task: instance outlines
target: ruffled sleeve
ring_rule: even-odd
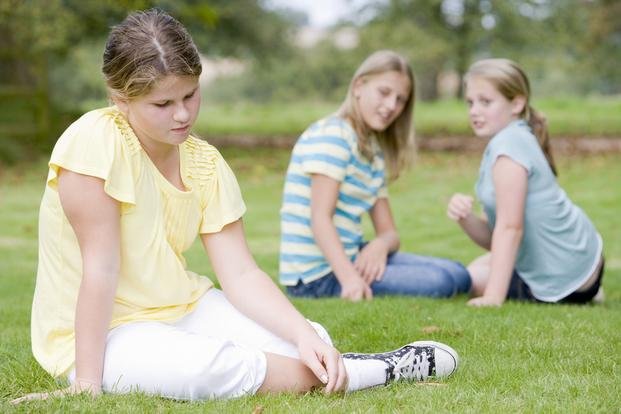
[[[81,174],[101,178],[105,182],[104,189],[109,196],[123,203],[135,204],[135,198],[134,177],[132,165],[132,157],[139,149],[139,144],[132,141],[132,137],[123,129],[126,124],[121,117],[120,113],[112,108],[105,108],[89,112],[73,123],[61,136],[55,146],[50,159],[47,185],[54,189],[57,188],[58,175],[61,168]]]
[[[200,192],[204,192],[202,207],[202,218],[199,233],[212,233],[219,232],[224,226],[237,220],[242,217],[246,210],[239,185],[233,172],[221,155],[213,146],[194,138],[190,138],[185,142],[188,149],[188,174]]]

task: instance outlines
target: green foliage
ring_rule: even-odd
[[[238,55],[243,54],[258,55],[268,53],[274,46],[284,48],[283,34],[289,25],[276,13],[266,10],[255,0],[237,0],[233,2],[222,0],[199,1],[195,0],[178,1],[168,0],[130,0],[108,1],[86,0],[1,0],[0,5],[0,26],[2,33],[11,35],[3,41],[27,54],[48,53],[65,53],[81,41],[104,37],[111,26],[118,23],[131,11],[152,8],[160,8],[170,13],[184,24],[193,35],[199,48],[217,54]]]
[[[621,193],[611,190],[611,177],[621,177],[621,165],[615,155],[582,157],[558,157],[562,184],[572,199],[586,211],[602,234],[608,264],[604,280],[607,298],[603,305],[583,306],[526,304],[510,302],[499,309],[472,309],[465,306],[466,296],[445,300],[394,297],[353,304],[334,299],[309,300],[297,299],[293,303],[309,318],[325,324],[340,350],[367,352],[392,349],[408,341],[425,338],[446,342],[459,352],[462,364],[456,374],[446,381],[423,384],[395,384],[353,394],[328,396],[316,391],[303,396],[289,395],[255,396],[227,401],[179,402],[137,394],[103,396],[95,400],[80,396],[28,403],[14,408],[7,401],[28,392],[57,389],[58,385],[34,362],[29,345],[29,317],[37,263],[37,210],[46,174],[45,160],[2,171],[0,178],[0,229],[0,361],[0,412],[269,412],[282,413],[469,412],[483,413],[516,412],[618,412],[618,397],[621,392],[621,372],[619,362],[621,334],[616,327],[621,326],[621,223],[618,218]],[[390,187],[391,201],[404,250],[453,258],[466,262],[481,253],[445,215],[447,198],[453,191],[471,192],[477,172],[479,154],[452,155],[422,153],[415,167]],[[285,168],[290,154],[286,151],[229,149],[223,153],[237,175],[248,207],[244,220],[250,246],[260,266],[273,276],[277,273],[278,235],[278,212]],[[199,242],[187,254],[189,267],[203,274],[212,274]]]
[[[372,22],[361,31],[361,43],[366,49],[366,55],[377,49],[392,49],[404,55],[410,63],[414,72],[416,81],[416,90],[418,98],[428,100],[437,98],[437,90],[436,79],[439,73],[445,66],[446,56],[452,52],[449,42],[445,41],[423,25],[414,24],[406,18],[389,18],[385,21],[381,20]]]
[[[260,59],[279,54],[288,49],[288,45],[285,40],[290,24],[280,14],[263,8],[259,0],[211,0],[207,1],[199,0],[150,0],[151,6],[161,8],[169,12],[183,23],[191,34],[201,52],[207,55],[250,57]]]
[[[288,52],[285,65],[282,57],[267,59],[260,61],[251,61],[251,65],[245,73],[237,77],[219,80],[214,84],[209,86],[207,97],[210,101],[216,101],[223,100],[230,103],[241,99],[264,103],[288,102],[322,100],[337,100],[343,98],[354,70],[363,58],[359,53],[345,52],[337,50],[329,41],[325,41],[312,50],[297,50]]]
[[[259,62],[268,57],[285,53],[288,49],[287,35],[290,24],[279,13],[265,9],[258,0],[212,0],[207,2],[198,0],[128,0],[110,1],[88,0],[0,0],[0,107],[10,107],[9,112],[18,116],[3,121],[0,125],[0,163],[22,159],[43,148],[47,151],[50,141],[57,139],[58,130],[67,126],[66,119],[71,118],[106,101],[106,90],[101,74],[102,55],[106,36],[111,26],[119,23],[130,11],[155,7],[166,10],[189,28],[201,52],[212,55],[233,55],[245,58],[254,58]],[[19,121],[20,117],[33,120],[28,123]]]
[[[121,20],[129,10],[139,9],[147,5],[148,1],[136,0],[105,1],[107,2],[89,0],[85,1],[73,0],[31,0],[27,1],[13,0],[1,0],[0,5],[0,27],[3,33],[11,34],[4,40],[11,47],[17,48],[24,55],[48,54],[63,53],[70,49],[78,42],[106,32],[111,24]]]
[[[50,91],[50,97],[53,107],[59,108],[79,114],[101,106],[107,101],[107,93],[104,78],[101,70],[105,40],[102,38],[89,41],[85,41],[73,48],[62,58],[56,58],[51,66],[50,75],[50,82],[53,86]]]
[[[377,7],[378,12],[372,21],[361,29],[379,42],[385,41],[388,47],[406,50],[425,84],[432,85],[427,89],[423,89],[421,97],[425,99],[435,99],[437,94],[433,87],[440,71],[450,69],[462,75],[474,60],[484,57],[494,56],[510,58],[519,62],[530,70],[552,70],[555,74],[562,70],[574,77],[578,76],[584,80],[596,78],[576,70],[576,57],[586,64],[593,65],[593,59],[579,53],[580,48],[587,44],[596,49],[602,48],[588,40],[589,36],[577,37],[575,33],[581,33],[597,15],[603,6],[601,1],[585,2],[579,0],[555,1],[531,1],[521,0],[492,2],[485,0],[444,1],[434,0],[391,0]],[[575,91],[571,78],[566,78],[562,86]],[[610,30],[602,37],[609,41],[616,38]],[[616,93],[614,88],[599,90],[605,93]],[[383,31],[387,33],[382,36],[372,35]],[[391,34],[392,29],[403,34]]]
[[[580,42],[576,45],[582,59],[575,77],[580,80],[585,72],[590,73],[583,82],[588,90],[609,91],[616,93],[621,93],[621,71],[617,62],[621,61],[621,2],[614,0],[598,0],[595,4],[587,22],[588,34],[584,42]]]
[[[542,79],[537,91],[545,95],[598,93],[607,94],[619,93],[621,72],[616,62],[621,58],[620,35],[621,7],[617,1],[597,0],[586,2],[579,0],[555,0],[541,1],[519,0],[506,1],[470,0],[456,1],[444,0],[392,0],[371,2],[362,7],[361,13],[372,17],[367,21],[354,20],[353,26],[358,31],[360,39],[358,46],[352,49],[339,49],[333,46],[331,37],[343,26],[334,27],[328,39],[309,49],[288,51],[287,59],[263,65],[254,65],[248,73],[234,80],[226,81],[217,89],[230,92],[219,96],[231,99],[239,96],[259,102],[267,99],[293,101],[301,99],[333,100],[336,91],[343,90],[354,71],[363,58],[374,50],[388,48],[396,50],[408,57],[416,73],[418,97],[424,100],[438,99],[438,76],[448,70],[462,75],[473,61],[490,56],[511,58],[524,66],[530,76]]]

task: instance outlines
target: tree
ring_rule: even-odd
[[[481,57],[500,56],[517,60],[528,69],[533,68],[538,71],[568,65],[576,55],[584,39],[592,39],[583,44],[583,50],[595,47],[605,53],[618,53],[619,47],[614,35],[619,32],[619,2],[612,0],[518,0],[494,1],[490,0],[391,0],[374,3],[375,16],[363,30],[369,43],[407,51],[423,84],[421,98],[433,99],[438,95],[435,91],[435,79],[441,70],[451,69],[462,76],[471,62]],[[579,38],[576,33],[581,33],[589,20],[593,22],[601,22],[602,31],[592,31],[590,36]],[[609,64],[598,68],[608,68],[610,73],[618,72],[613,60],[608,59]],[[591,9],[600,10],[594,14]]]
[[[67,99],[58,100],[57,107],[50,107],[50,96],[63,96],[65,91],[81,78],[68,71],[72,65],[62,65],[66,60],[80,54],[80,47],[92,48],[94,44],[101,44],[101,49],[97,53],[97,60],[101,59],[104,39],[111,26],[121,21],[130,11],[155,7],[165,10],[182,22],[189,30],[202,53],[213,55],[233,55],[261,59],[287,51],[287,36],[290,25],[280,14],[263,8],[260,0],[104,0],[0,0],[0,73],[4,86],[0,85],[0,101],[6,101],[22,112],[32,111],[34,117],[41,120],[39,129],[32,133],[24,128],[8,128],[14,131],[25,131],[29,134],[38,136],[37,140],[46,144],[49,137],[56,136],[58,128],[50,127],[51,113],[60,110],[81,111]],[[22,97],[23,105],[15,105],[16,92]],[[49,83],[49,77],[53,70],[55,82]],[[29,103],[35,95],[37,104],[33,105]],[[76,88],[89,92],[89,88]],[[88,76],[97,76],[95,71]]]
[[[586,5],[590,8],[587,25],[587,33],[585,41],[579,46],[580,54],[586,64],[583,68],[596,75],[597,83],[594,87],[602,93],[621,93],[621,70],[619,64],[621,60],[621,2],[614,0],[598,0]]]

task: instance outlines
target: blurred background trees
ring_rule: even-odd
[[[538,83],[535,87],[539,94],[552,94],[562,92],[568,94],[585,94],[589,93],[618,94],[621,90],[619,62],[621,58],[621,1],[614,0],[370,0],[350,20],[333,28],[333,36],[347,26],[355,27],[359,38],[357,45],[351,49],[335,47],[333,37],[304,52],[308,60],[322,61],[323,65],[305,64],[306,70],[300,71],[315,83],[313,90],[322,95],[334,91],[331,83],[320,84],[322,68],[339,65],[331,62],[350,63],[349,67],[341,67],[340,84],[346,84],[358,62],[372,51],[381,48],[395,49],[409,57],[419,82],[419,98],[431,100],[442,97],[440,81],[443,75],[453,74],[460,78],[473,60],[485,57],[508,57],[521,63]],[[459,82],[453,94],[460,97]],[[368,16],[363,20],[357,19],[357,15]],[[275,78],[274,87],[278,88],[279,82]],[[325,45],[332,40],[332,47]]]
[[[274,8],[268,1],[253,0],[0,0],[0,114],[0,160],[17,158],[49,147],[64,127],[80,113],[106,103],[106,93],[100,70],[104,41],[109,28],[120,21],[131,10],[159,7],[169,12],[187,26],[207,61],[233,60],[235,69],[207,86],[206,100],[213,104],[247,101],[263,103],[306,101],[339,102],[354,70],[363,58],[375,49],[393,48],[409,58],[416,74],[418,99],[425,100],[460,97],[460,77],[473,60],[490,56],[511,58],[521,63],[532,78],[534,91],[540,96],[579,95],[615,95],[621,92],[621,0],[370,0],[355,8],[347,19],[320,32],[312,32],[303,13],[287,8]]]
[[[292,25],[280,14],[265,8],[256,0],[188,0],[184,1],[164,0],[0,0],[0,108],[0,161],[12,161],[47,148],[67,124],[81,112],[106,102],[106,91],[100,69],[105,38],[111,26],[121,21],[129,11],[157,7],[167,11],[184,23],[191,33],[200,50],[211,56],[235,56],[240,59],[255,59],[259,61],[269,54],[275,55],[289,47],[285,33]]]

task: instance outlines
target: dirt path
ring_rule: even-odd
[[[575,153],[587,154],[610,153],[621,153],[621,138],[572,138],[557,137],[552,139],[552,146],[554,153],[570,154]],[[470,137],[466,138],[460,137],[437,137],[435,138],[419,140],[419,148],[423,150],[438,151],[482,151],[485,147],[487,140],[479,139]]]

